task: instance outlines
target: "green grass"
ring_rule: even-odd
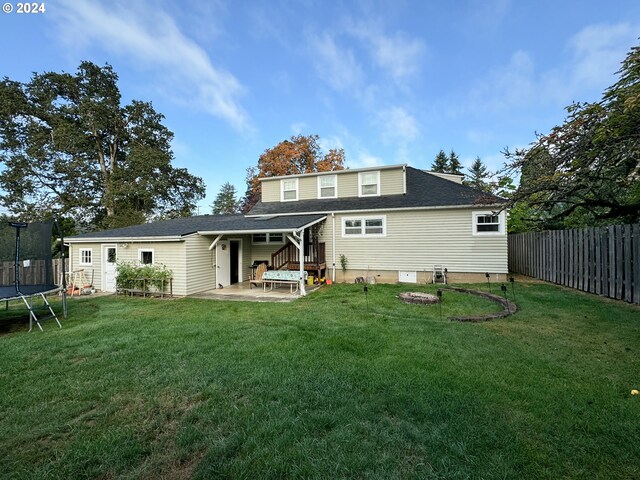
[[[458,323],[439,318],[438,308],[402,304],[395,296],[403,290],[435,291],[428,287],[377,285],[370,288],[368,309],[360,285],[336,285],[289,304],[222,302],[195,299],[161,300],[114,297],[73,299],[63,330],[48,322],[44,332],[26,333],[25,319],[18,321],[18,306],[0,315],[0,478],[415,478],[636,478],[640,469],[640,396],[630,396],[630,389],[640,387],[640,308],[549,285],[518,283],[516,294],[521,311],[509,318],[477,324]],[[496,311],[498,306],[476,297],[445,291],[443,316]]]

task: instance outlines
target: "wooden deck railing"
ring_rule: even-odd
[[[283,268],[289,268],[289,265],[294,264],[299,264],[299,251],[294,244],[288,243],[271,255],[271,265],[275,270],[279,270]],[[306,254],[304,256],[303,263],[306,265],[313,265],[316,267],[322,264],[326,263],[325,243],[316,242],[308,245]]]

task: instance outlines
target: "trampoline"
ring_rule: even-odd
[[[0,227],[0,301],[5,301],[5,306],[8,310],[8,302],[14,300],[21,300],[29,311],[29,332],[35,323],[42,332],[42,322],[48,319],[53,319],[61,329],[61,323],[47,299],[47,295],[62,292],[62,302],[63,314],[65,318],[67,313],[64,256],[64,242],[56,221],[26,223],[20,222],[1,222]],[[60,281],[56,285],[53,262],[52,249],[52,235],[54,225],[58,231],[61,244],[62,260],[61,264]],[[36,298],[43,300],[43,306],[39,308],[33,305]],[[37,315],[44,311],[44,315]]]

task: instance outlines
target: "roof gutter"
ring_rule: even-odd
[[[490,204],[473,204],[454,206],[430,206],[408,207],[399,207],[371,209],[364,208],[358,209],[359,208],[344,210],[331,210],[307,212],[279,213],[258,214],[250,215],[246,215],[247,218],[251,218],[270,217],[275,215],[280,216],[308,215],[317,214],[327,214],[327,211],[337,214],[349,213],[376,212],[403,211],[430,210],[466,209],[485,209],[493,207],[498,207],[504,210],[504,204],[492,203]]]
[[[331,175],[339,173],[355,173],[369,171],[374,171],[403,168],[406,168],[407,164],[396,164],[394,165],[384,165],[372,167],[366,167],[354,169],[333,170],[324,172],[315,172],[299,174],[285,175],[269,177],[262,177],[258,179],[259,181],[268,180],[275,180],[287,178],[296,178],[312,176]]]
[[[168,242],[183,241],[185,236],[159,236],[131,237],[121,236],[119,237],[88,237],[72,238],[74,237],[65,238],[65,243],[116,243],[120,242],[135,243],[158,242]]]

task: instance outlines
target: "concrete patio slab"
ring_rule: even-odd
[[[299,293],[291,293],[289,285],[283,285],[279,287],[275,287],[271,290],[264,291],[262,286],[254,286],[250,288],[249,282],[244,282],[217,289],[210,290],[191,295],[189,297],[217,300],[244,301],[263,302],[290,302],[300,297]],[[306,286],[307,294],[320,288],[319,284],[312,286]]]

